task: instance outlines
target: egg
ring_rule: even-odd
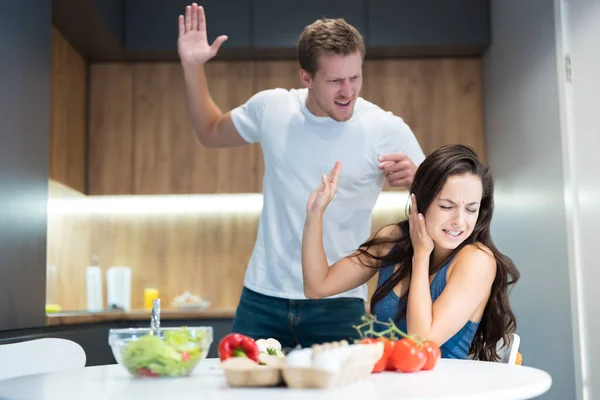
[[[300,349],[291,351],[286,357],[286,366],[292,368],[310,368],[312,365],[312,360],[313,350],[310,348]]]

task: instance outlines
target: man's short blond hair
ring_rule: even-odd
[[[318,69],[318,57],[322,54],[340,55],[344,56],[352,54],[358,51],[364,59],[365,53],[365,46],[363,38],[358,30],[341,18],[334,19],[324,18],[316,21],[310,25],[306,26],[298,41],[298,56],[300,67],[312,75],[316,73]]]

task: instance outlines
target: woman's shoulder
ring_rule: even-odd
[[[464,255],[475,256],[485,256],[489,257],[494,261],[494,255],[490,248],[484,244],[480,242],[468,244],[461,249],[457,255],[457,258],[459,255],[466,256]]]
[[[491,274],[495,275],[496,269],[496,260],[493,252],[484,244],[479,242],[466,245],[458,252],[453,261],[454,269],[458,268],[463,269],[473,269],[484,270]]]

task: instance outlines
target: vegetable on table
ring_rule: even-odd
[[[421,345],[426,355],[427,360],[425,364],[422,368],[422,370],[430,370],[434,368],[437,362],[441,357],[441,351],[438,345],[434,342],[430,340],[425,340]]]
[[[375,365],[372,372],[375,373],[381,372],[388,369],[389,361],[394,348],[394,341],[388,339],[384,337],[378,338],[365,338],[361,340],[361,343],[367,344],[371,344],[381,342],[384,344],[384,349],[383,353],[381,357]]]
[[[233,357],[246,357],[258,363],[259,355],[259,349],[253,338],[237,333],[231,333],[222,338],[218,347],[218,353],[221,362]]]
[[[282,346],[281,346],[280,342],[273,338],[269,338],[267,339],[263,339],[255,340],[260,353],[265,354],[272,356],[276,356],[283,357],[285,356],[282,350]]]
[[[394,344],[394,348],[390,358],[390,363],[396,370],[404,372],[415,372],[421,370],[427,360],[425,353],[416,342],[408,339],[400,339]]]
[[[368,314],[362,317],[364,323],[354,327],[359,333],[362,338],[360,342],[367,344],[383,341],[384,345],[384,350],[383,354],[374,367],[372,372],[375,373],[385,370],[389,371],[414,372],[422,370],[430,370],[434,368],[441,357],[441,351],[438,345],[434,341],[428,340],[423,340],[419,337],[415,335],[408,335],[400,330],[391,319],[387,323],[379,321],[372,315]],[[388,329],[378,332],[374,330],[374,323],[383,325]],[[370,336],[364,337],[365,334]],[[365,332],[362,331],[367,328]]]
[[[140,376],[156,377],[165,376],[172,377],[189,375],[200,360],[208,351],[207,347],[201,343],[207,338],[202,331],[193,331],[183,326],[180,330],[166,331],[163,338],[153,335],[147,335],[129,343],[122,351],[123,364],[133,375]]]

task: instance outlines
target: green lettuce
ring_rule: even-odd
[[[178,330],[164,332],[163,337],[147,335],[129,343],[123,350],[122,357],[124,366],[134,375],[149,376],[177,376],[188,375],[198,363],[200,359],[204,357],[208,349],[204,342],[206,339],[204,331],[196,331],[196,337],[188,328],[184,327]]]

